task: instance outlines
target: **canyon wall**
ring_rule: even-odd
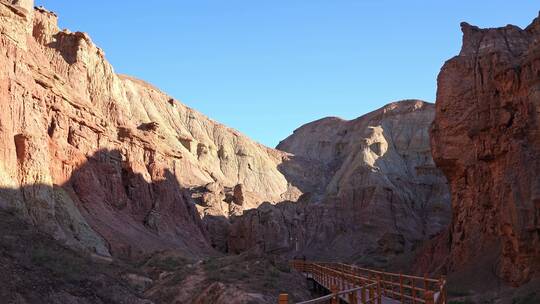
[[[420,259],[420,264],[445,264],[446,271],[453,272],[465,269],[493,268],[498,277],[514,285],[521,285],[538,273],[540,265],[540,179],[537,173],[540,169],[540,77],[540,19],[536,18],[525,30],[511,25],[502,28],[482,29],[462,22],[463,44],[460,54],[446,62],[439,75],[435,119],[431,133],[432,151],[435,162],[443,171],[449,181],[452,197],[453,218],[449,230],[432,243],[426,256]]]
[[[293,154],[290,160],[281,164],[280,168],[290,182],[302,191],[303,195],[298,203],[284,202],[275,206],[268,204],[247,212],[241,217],[233,219],[229,241],[229,247],[233,252],[256,246],[267,252],[285,252],[292,255],[304,255],[310,258],[344,259],[381,266],[394,256],[413,250],[416,246],[445,228],[450,218],[449,194],[443,174],[435,166],[430,154],[429,131],[434,115],[434,105],[416,100],[409,100],[392,103],[375,111],[350,121],[329,117],[304,125],[276,147]]]
[[[257,206],[260,201],[278,202],[284,197],[295,199],[300,192],[290,185],[277,167],[287,155],[254,142],[238,132],[208,118],[141,80],[116,74],[105,58],[104,52],[94,44],[87,34],[58,29],[56,15],[42,8],[32,9],[32,1],[0,1],[0,8],[0,184],[0,207],[9,209],[70,244],[101,254],[130,254],[165,248],[181,248],[194,254],[208,250],[210,244],[206,225],[199,219],[207,214],[225,218],[238,210]],[[194,205],[191,189],[209,185],[224,193],[236,187],[239,199],[214,205]]]
[[[434,166],[429,150],[428,129],[433,117],[433,105],[415,100],[396,102],[352,121],[329,117],[303,126],[274,149],[262,146],[236,131],[210,119],[147,83],[129,76],[116,74],[103,53],[85,33],[58,29],[56,15],[42,8],[32,9],[31,1],[2,1],[0,9],[0,207],[11,211],[68,245],[103,255],[132,256],[163,249],[176,249],[195,256],[208,254],[214,250],[237,253],[257,248],[270,253],[302,254],[319,258],[361,260],[364,256],[390,257],[412,250],[421,242],[440,231],[449,220],[448,193],[445,180]],[[364,261],[379,264],[386,261]]]

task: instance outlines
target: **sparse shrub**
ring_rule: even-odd
[[[65,279],[68,281],[73,283],[85,280],[89,269],[87,262],[81,257],[79,257],[74,254],[70,254],[64,251],[51,248],[41,245],[32,248],[30,257],[33,264],[37,266],[43,267],[51,271],[56,277]]]
[[[448,295],[451,297],[464,297],[469,296],[471,295],[470,291],[466,290],[459,289],[454,287],[455,288],[449,288],[448,291]]]
[[[180,257],[169,257],[161,258],[157,256],[155,256],[146,262],[146,266],[158,268],[165,271],[173,271],[188,264],[189,262],[188,260]]]
[[[524,297],[517,297],[512,300],[512,304],[535,304],[540,303],[540,297],[535,293],[537,292],[533,292]]]
[[[186,278],[187,278],[190,272],[183,269],[184,270],[176,271],[176,272],[172,274],[172,276],[167,283],[168,286],[174,286],[179,284]]]

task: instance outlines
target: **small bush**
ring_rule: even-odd
[[[165,271],[173,271],[181,267],[184,267],[189,262],[185,259],[180,257],[169,257],[161,258],[157,256],[155,256],[150,259],[150,260],[146,262],[146,266],[158,268]]]
[[[189,276],[190,272],[189,271],[181,270],[175,272],[167,283],[168,286],[174,286],[179,284],[185,279]]]
[[[535,304],[540,303],[540,299],[535,292],[533,292],[524,297],[517,297],[512,300],[512,304]]]
[[[470,291],[466,290],[459,289],[455,288],[449,288],[448,291],[448,295],[451,297],[464,297],[469,296],[471,295]]]
[[[87,262],[81,257],[67,253],[63,251],[39,245],[33,248],[32,248],[30,257],[33,264],[37,266],[43,267],[51,271],[56,277],[65,279],[73,283],[82,281],[86,279],[89,269]]]

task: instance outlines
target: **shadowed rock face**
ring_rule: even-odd
[[[440,171],[435,168],[430,152],[428,131],[434,115],[434,105],[420,101],[413,100],[393,103],[349,122],[338,118],[326,118],[304,125],[279,144],[278,148],[293,154],[290,160],[281,164],[280,169],[291,183],[305,193],[299,204],[281,203],[276,208],[269,204],[247,212],[241,218],[234,218],[228,247],[234,252],[257,246],[268,252],[281,251],[315,258],[355,260],[378,265],[384,264],[387,258],[409,251],[417,244],[441,231],[450,222],[449,197],[445,179]]]
[[[540,179],[538,173],[540,169],[540,18],[523,30],[513,25],[494,29],[482,29],[463,23],[463,46],[459,55],[446,62],[439,75],[435,120],[431,133],[434,160],[448,178],[452,195],[453,218],[449,231],[436,240],[419,264],[428,265],[441,264],[446,258],[446,266],[451,273],[468,267],[474,271],[474,264],[493,268],[499,277],[514,285],[519,285],[527,281],[540,269]],[[488,266],[482,261],[494,255]]]
[[[230,193],[234,199],[211,201],[197,206],[197,210],[204,219],[208,215],[224,217],[256,207],[263,201],[277,202],[287,198],[296,199],[301,193],[288,183],[277,167],[287,157],[286,153],[267,148],[187,107],[149,84],[127,76],[117,75],[105,58],[104,52],[94,45],[88,34],[57,29],[57,15],[42,8],[32,9],[32,1],[13,1],[1,0],[0,8],[0,188],[21,189],[17,195],[0,193],[0,207],[14,209],[21,215],[57,238],[74,245],[104,254],[129,251],[130,245],[139,250],[156,250],[155,246],[140,240],[136,230],[142,228],[142,235],[154,235],[154,241],[165,244],[198,244],[194,248],[204,247],[205,237],[198,227],[200,220],[190,218],[187,209],[194,201],[180,191],[215,184],[217,192]],[[63,224],[76,218],[76,226],[84,227],[86,237]],[[178,225],[185,225],[195,232],[192,237],[179,236]],[[69,183],[69,188],[61,193],[50,190]],[[120,247],[118,233],[124,235]],[[79,213],[78,208],[89,209]]]
[[[416,243],[439,231],[448,219],[446,183],[432,164],[427,138],[427,129],[432,120],[433,106],[419,101],[396,102],[356,120],[325,119],[304,126],[278,146],[287,152],[267,148],[187,107],[149,84],[131,77],[116,74],[104,55],[87,34],[58,29],[56,15],[42,8],[32,9],[32,2],[0,0],[0,18],[0,187],[16,191],[0,191],[0,207],[13,210],[48,233],[69,244],[105,255],[127,255],[166,248],[179,248],[195,254],[205,253],[212,247],[225,251],[240,252],[263,244],[266,252],[301,251],[322,257],[351,258],[357,253],[398,254],[412,249]],[[272,209],[272,205],[282,202],[297,202],[301,202]],[[267,204],[276,216],[266,221]],[[228,219],[235,216],[231,227]]]

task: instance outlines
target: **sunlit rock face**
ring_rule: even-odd
[[[232,225],[229,249],[240,251],[255,245],[266,251],[279,251],[320,258],[362,260],[367,263],[384,264],[388,258],[412,250],[417,244],[441,231],[448,224],[450,217],[449,194],[445,179],[435,166],[431,157],[429,138],[429,130],[434,114],[434,105],[416,100],[408,100],[390,104],[378,110],[350,121],[334,118],[326,118],[304,125],[279,144],[277,148],[293,154],[290,161],[285,162],[279,166],[290,182],[304,193],[299,204],[282,203],[276,208],[270,205],[265,205],[246,213],[240,218],[235,218]]]
[[[85,33],[58,29],[56,15],[43,8],[33,9],[31,1],[2,1],[0,5],[0,179],[0,206],[14,211],[68,244],[106,255],[111,254],[128,255],[165,248],[180,248],[192,253],[205,252],[212,245],[207,230],[220,230],[203,221],[209,214],[219,220],[257,206],[263,201],[278,202],[285,198],[296,199],[301,193],[287,181],[277,166],[288,157],[286,153],[264,147],[234,130],[216,122],[193,110],[149,84],[131,77],[116,74],[103,53]],[[193,190],[211,184],[217,186],[206,192],[206,197],[211,198],[213,193],[223,193],[223,198],[199,202],[192,197]]]
[[[128,76],[116,74],[103,53],[85,33],[58,29],[56,15],[43,8],[32,9],[32,2],[0,0],[0,207],[11,210],[68,245],[104,255],[131,256],[162,249],[178,249],[192,255],[203,255],[215,249],[227,252],[239,252],[262,246],[266,252],[304,253],[319,257],[350,258],[366,253],[390,255],[406,252],[446,224],[448,217],[446,184],[430,159],[427,130],[433,116],[433,106],[419,101],[397,102],[352,121],[329,118],[306,125],[279,145],[280,150],[268,148],[186,106],[148,83]]]
[[[433,155],[436,163],[448,178],[452,192],[453,219],[448,233],[440,237],[419,263],[424,265],[445,263],[450,272],[469,268],[475,271],[475,266],[493,269],[499,277],[514,285],[519,285],[527,281],[540,270],[540,179],[538,173],[540,166],[540,92],[540,19],[536,18],[525,30],[512,25],[494,29],[483,29],[462,23],[463,45],[460,54],[446,62],[439,74],[435,121],[431,133]],[[435,248],[446,248],[444,253]]]

